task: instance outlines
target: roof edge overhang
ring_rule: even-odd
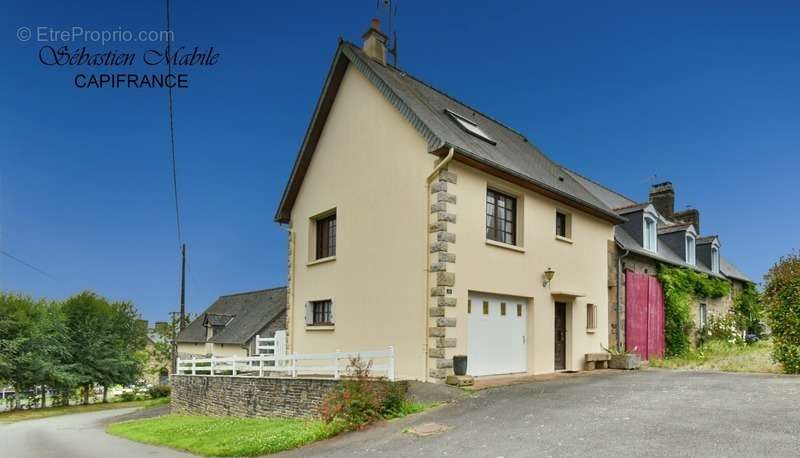
[[[527,177],[507,168],[478,158],[469,152],[452,145],[446,144],[432,153],[443,157],[451,147],[456,151],[453,159],[487,173],[543,195],[557,201],[574,207],[600,219],[616,224],[626,222],[625,218],[611,211],[606,211],[585,201],[578,199],[550,186]]]

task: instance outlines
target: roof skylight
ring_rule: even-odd
[[[493,145],[497,142],[493,139],[485,132],[474,122],[448,109],[449,110],[445,110],[465,131]]]

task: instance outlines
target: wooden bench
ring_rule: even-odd
[[[611,354],[604,352],[602,353],[589,353],[585,354],[585,361],[584,370],[591,371],[597,369],[608,369],[608,362],[611,358]]]

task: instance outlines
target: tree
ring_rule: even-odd
[[[741,292],[735,296],[732,309],[736,322],[737,328],[747,334],[751,334],[760,338],[764,335],[763,316],[763,309],[761,301],[761,296],[753,284],[747,283]]]
[[[175,313],[170,315],[170,322],[157,322],[154,328],[154,333],[160,338],[154,344],[155,353],[154,358],[156,362],[152,369],[154,373],[160,374],[173,364],[173,360],[176,356],[177,348],[175,341],[180,328],[180,317]],[[184,327],[188,325],[193,319],[193,315],[186,313],[184,320]]]
[[[793,253],[780,259],[768,272],[765,277],[766,285],[763,296],[772,333],[773,347],[773,358],[783,366],[784,372],[789,373],[800,373],[800,254]]]

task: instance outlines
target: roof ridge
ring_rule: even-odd
[[[455,102],[474,111],[474,112],[516,134],[527,141],[529,141],[527,137],[516,129],[509,126],[495,118],[477,109],[442,90],[437,88],[404,70],[396,66],[386,63],[385,67],[398,72],[404,77],[408,77],[429,88],[441,94]],[[347,44],[361,50],[356,44],[346,40],[343,41]]]
[[[568,172],[573,173],[586,180],[618,196],[626,199],[632,202],[636,202],[636,200],[629,197],[619,192],[614,190],[603,184],[580,173],[570,168],[564,166],[560,164],[557,164]]]
[[[228,294],[219,296],[220,298],[227,297],[231,297],[251,294],[270,291],[281,289],[285,289],[288,287],[286,286],[280,286],[278,287],[274,287],[265,289],[236,293]]]

